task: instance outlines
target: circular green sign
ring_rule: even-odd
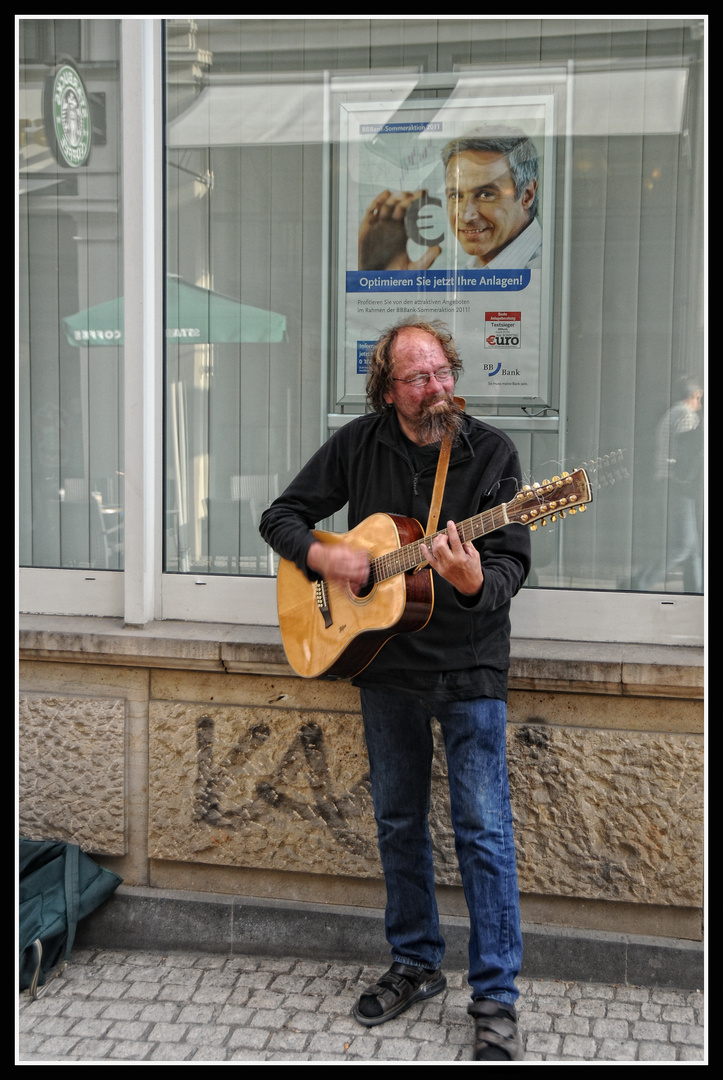
[[[91,128],[89,102],[81,77],[75,68],[65,63],[58,68],[53,82],[52,105],[53,126],[59,152],[68,166],[75,168],[83,165],[87,160],[91,146]]]

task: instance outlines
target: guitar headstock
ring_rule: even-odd
[[[548,521],[554,522],[565,517],[567,513],[572,515],[586,510],[586,504],[592,502],[592,492],[587,472],[582,468],[570,473],[564,472],[550,480],[545,480],[540,484],[526,485],[505,507],[510,521],[530,526],[531,530],[535,531],[539,525],[547,525]]]

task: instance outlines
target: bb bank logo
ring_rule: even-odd
[[[491,364],[484,364],[483,369],[490,378],[498,374],[502,374],[502,376],[521,376],[521,368],[503,368],[501,362],[499,362],[495,365]]]

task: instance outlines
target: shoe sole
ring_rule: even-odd
[[[358,1001],[351,1010],[352,1017],[365,1027],[373,1027],[388,1021],[399,1015],[416,1002],[427,999],[436,995],[446,988],[447,984],[446,976],[442,975],[438,980],[427,986],[420,987],[408,1000],[392,1009],[388,1012],[377,1017],[365,1017],[358,1010]]]

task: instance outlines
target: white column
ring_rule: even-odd
[[[124,617],[127,625],[142,626],[160,615],[160,578],[162,566],[162,377],[163,355],[163,204],[162,175],[162,67],[160,19],[123,19],[121,26],[122,85],[121,106],[123,201],[125,410],[124,419],[125,466],[125,534]]]

